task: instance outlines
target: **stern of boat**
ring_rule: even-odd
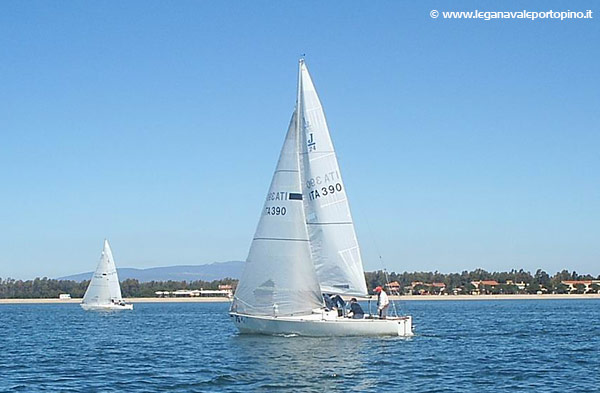
[[[412,317],[410,316],[403,316],[398,318],[398,335],[404,337],[410,337],[414,335],[412,321]]]

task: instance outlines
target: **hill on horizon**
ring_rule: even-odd
[[[158,281],[193,281],[197,280],[210,281],[228,278],[239,279],[243,269],[244,261],[229,261],[227,262],[216,262],[208,264],[198,265],[180,265],[161,267],[156,267],[143,269],[135,268],[117,268],[120,281],[128,279],[136,279],[141,282]],[[58,280],[73,280],[78,282],[91,279],[93,272],[86,272],[67,276],[59,277]]]

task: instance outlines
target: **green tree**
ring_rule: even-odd
[[[558,283],[555,287],[554,285],[553,292],[554,292],[558,294],[565,294],[569,293],[569,288],[567,285],[560,283]]]
[[[547,288],[551,286],[551,279],[549,275],[544,271],[542,269],[538,269],[535,274],[534,278],[533,279],[533,283],[534,283]]]
[[[476,289],[474,285],[469,282],[465,283],[461,286],[462,290],[462,294],[467,295],[469,295]]]
[[[499,284],[500,293],[505,294],[517,294],[518,292],[518,288],[516,285],[502,284],[500,286]]]

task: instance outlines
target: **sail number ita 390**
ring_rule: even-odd
[[[342,191],[343,190],[343,186],[341,182],[341,178],[338,171],[336,170],[317,176],[311,178],[306,181],[306,187],[308,190],[308,196],[309,200],[314,200],[320,198],[329,196]]]
[[[325,187],[321,187],[320,189],[316,189],[309,192],[309,200],[313,200],[335,194],[336,192],[340,192],[344,189],[343,188],[341,183],[331,184]]]
[[[273,215],[275,216],[284,215],[288,212],[285,206],[268,206],[266,207],[265,208],[265,215]]]

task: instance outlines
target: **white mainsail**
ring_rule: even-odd
[[[322,292],[359,296],[367,294],[366,284],[361,256],[344,184],[322,106],[305,63],[300,61],[300,85],[301,105],[300,112],[303,192],[307,223],[313,262],[316,270]]]
[[[321,307],[323,301],[314,267],[311,262],[311,257],[302,199],[302,191],[300,180],[297,113],[294,113],[289,128],[250,249],[242,276],[236,290],[231,310],[243,314],[263,316],[282,316],[310,314],[313,309]]]
[[[105,240],[101,257],[95,272],[87,289],[83,299],[83,304],[102,305],[109,305],[114,302],[117,303],[122,301],[122,296],[116,268],[108,240]]]

